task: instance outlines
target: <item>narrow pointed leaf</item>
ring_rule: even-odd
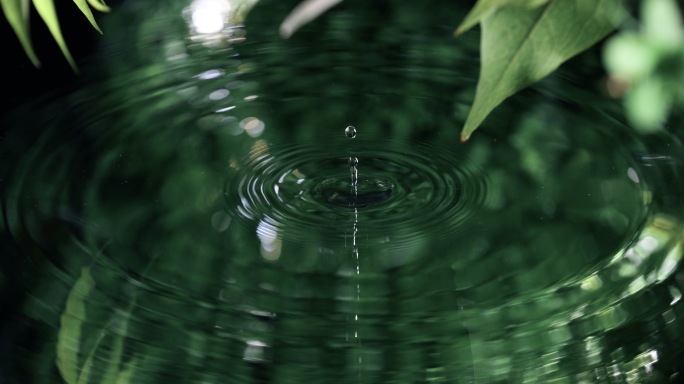
[[[53,37],[59,46],[63,54],[75,72],[77,70],[76,65],[67,47],[62,35],[53,1],[54,0],[33,0],[33,3],[38,13],[45,23]]]
[[[593,45],[613,30],[617,22],[616,17],[623,14],[620,0],[554,0],[536,8],[502,7],[482,20],[481,55],[481,69],[474,102],[461,134],[461,140],[466,141],[493,109],[516,92],[540,80],[555,70],[565,61]]]
[[[109,6],[107,6],[103,0],[88,0],[88,2],[92,8],[93,8],[101,12],[109,12],[110,10]]]
[[[328,10],[342,1],[343,0],[304,0],[293,9],[291,13],[287,16],[281,24],[279,31],[282,38],[289,38],[293,33],[304,25],[310,22]]]
[[[86,0],[74,0],[74,2],[85,16],[94,28],[100,33],[103,33],[97,24],[92,12],[90,9]]]
[[[34,66],[38,67],[40,66],[40,62],[36,55],[30,40],[28,17],[28,13],[27,0],[0,0],[0,5],[5,16],[21,44],[24,51]]]
[[[85,299],[94,287],[94,281],[90,273],[89,268],[83,268],[80,277],[72,289],[68,296],[64,313],[61,316],[57,344],[57,357],[56,364],[60,373],[67,384],[77,384],[80,370],[79,361],[81,337],[81,328],[86,315],[85,310]]]

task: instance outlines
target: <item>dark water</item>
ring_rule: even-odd
[[[1,383],[466,383],[513,382],[605,383],[680,382],[684,358],[682,243],[683,149],[676,135],[638,136],[621,122],[619,104],[601,96],[597,51],[572,61],[553,76],[502,105],[467,144],[457,138],[473,95],[478,69],[478,32],[454,40],[451,33],[466,12],[449,2],[414,3],[347,1],[285,41],[277,35],[279,24],[296,2],[261,0],[243,23],[234,1],[220,32],[202,33],[191,24],[198,6],[184,2],[126,2],[105,20],[102,46],[83,70],[88,86],[25,106],[12,116],[1,151],[2,243]]]

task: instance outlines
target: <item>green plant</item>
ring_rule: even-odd
[[[40,62],[33,48],[30,37],[29,28],[29,15],[30,7],[29,0],[0,0],[0,5],[5,16],[8,22],[14,31],[28,57],[36,67],[40,66]],[[47,26],[51,34],[59,46],[63,54],[73,69],[76,70],[76,65],[69,51],[62,35],[56,11],[54,4],[54,0],[32,0],[33,5],[40,16]],[[90,7],[99,11],[105,12],[109,11],[109,7],[105,4],[103,0],[74,0],[74,2],[96,30],[101,31],[95,20]]]
[[[661,128],[672,107],[684,105],[684,39],[684,30],[678,8],[674,0],[643,0],[642,21],[635,20],[625,9],[624,0],[479,0],[455,31],[458,36],[479,24],[482,32],[481,47],[481,68],[474,101],[461,132],[461,140],[465,142],[493,110],[510,96],[547,76],[569,59],[593,46],[621,26],[624,30],[605,45],[605,66],[612,76],[609,85],[617,96],[624,96],[627,117],[635,128],[643,132],[652,132]],[[30,42],[28,20],[29,0],[0,0],[3,11],[31,61],[38,67],[39,62]],[[288,38],[299,29],[343,0],[304,0],[285,19],[279,28],[282,38]],[[72,67],[76,68],[62,36],[52,0],[31,0]],[[95,28],[100,31],[87,4],[99,11],[109,11],[103,0],[73,0]]]
[[[475,98],[461,133],[461,140],[466,141],[492,111],[510,96],[550,74],[566,61],[596,44],[624,23],[629,16],[622,0],[479,0],[456,30],[456,37],[479,24],[482,32],[481,49],[481,68]],[[648,132],[660,129],[672,105],[684,105],[684,91],[681,85],[684,81],[684,31],[675,0],[644,0],[642,14],[643,24],[638,34],[633,31],[634,27],[628,27],[605,46],[606,66],[613,76],[613,83],[617,82],[626,86],[625,103],[627,118],[639,131]],[[305,0],[293,10],[280,27],[281,35],[285,38],[342,0]],[[639,23],[632,19],[632,25]]]
[[[684,107],[684,29],[679,9],[673,0],[647,0],[642,3],[640,22],[631,19],[621,32],[607,42],[604,51],[604,59],[605,65],[610,74],[609,89],[617,97],[624,97],[625,111],[632,125],[638,130],[644,132],[653,132],[661,129],[672,107]]]

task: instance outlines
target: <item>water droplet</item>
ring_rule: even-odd
[[[353,126],[347,126],[345,130],[345,136],[350,139],[354,139],[356,136],[356,128]]]
[[[354,167],[358,166],[359,161],[357,157],[350,157],[348,161],[350,166]]]

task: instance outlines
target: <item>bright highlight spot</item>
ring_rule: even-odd
[[[214,91],[209,94],[209,98],[212,100],[220,100],[225,98],[231,93],[226,89],[219,89]]]
[[[632,168],[630,167],[627,172],[628,177],[635,183],[639,183],[640,180],[638,175],[636,171]]]
[[[208,34],[220,32],[224,26],[224,17],[229,14],[231,8],[230,3],[224,0],[195,0],[191,6],[192,12],[192,23],[195,30],[199,33],[204,34]]]
[[[247,117],[240,122],[240,127],[244,129],[247,134],[252,137],[257,137],[261,135],[265,129],[265,125],[263,121],[255,117]]]

